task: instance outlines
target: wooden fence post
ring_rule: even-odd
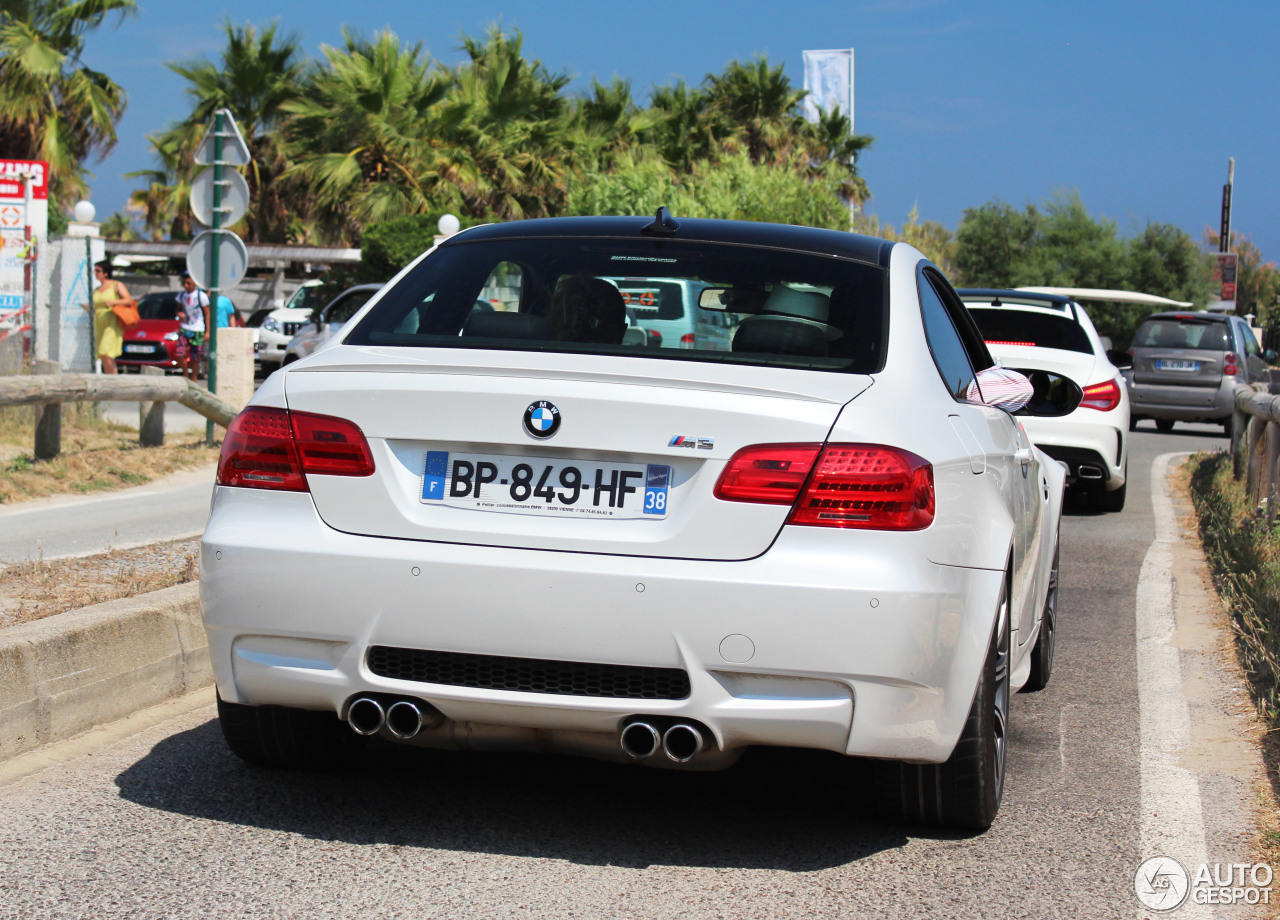
[[[34,441],[34,455],[37,460],[50,460],[58,456],[61,450],[61,402],[49,402],[37,405]],[[59,361],[39,360],[36,364],[36,374],[60,374],[62,369]]]
[[[165,433],[164,425],[165,403],[162,399],[157,401],[139,401],[139,442],[142,447],[154,447],[163,445]],[[142,367],[139,372],[143,375],[165,377],[164,369],[154,367]]]
[[[1280,467],[1280,424],[1269,422],[1267,426],[1266,441],[1267,491],[1267,521],[1269,526],[1274,524],[1276,517],[1276,506],[1278,467]]]

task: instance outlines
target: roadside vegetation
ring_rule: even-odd
[[[1198,514],[1200,535],[1218,592],[1231,619],[1239,652],[1258,713],[1270,732],[1280,731],[1280,519],[1268,524],[1266,506],[1251,506],[1243,484],[1233,479],[1231,458],[1224,452],[1198,454],[1189,462],[1191,493]]]
[[[46,561],[40,558],[13,563],[0,570],[0,629],[103,602],[138,595],[197,580],[199,573],[199,539],[159,543],[127,550],[114,550],[93,556]]]
[[[1280,795],[1280,519],[1268,525],[1266,507],[1251,505],[1243,484],[1233,479],[1231,458],[1224,452],[1196,454],[1188,463],[1190,492],[1197,513],[1199,533],[1217,591],[1231,624],[1238,655],[1247,680],[1249,693],[1266,730],[1261,742],[1271,787]],[[1266,860],[1273,866],[1280,865],[1280,818],[1265,804],[1262,810],[1262,846]]]
[[[95,493],[141,485],[168,474],[216,463],[219,446],[205,447],[202,431],[168,436],[163,447],[141,448],[136,429],[106,420],[93,403],[67,403],[62,408],[62,455],[49,461],[37,461],[33,454],[36,408],[28,406],[0,408],[0,506],[54,495]]]

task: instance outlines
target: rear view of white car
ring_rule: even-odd
[[[342,766],[368,738],[445,749],[555,751],[675,769],[723,769],[752,745],[822,750],[874,760],[878,806],[897,820],[985,829],[997,814],[1004,783],[1013,692],[1044,688],[1052,671],[1057,613],[1058,531],[1065,471],[1034,447],[999,395],[981,390],[993,360],[958,296],[939,271],[910,246],[843,232],[712,220],[674,220],[663,207],[655,218],[570,218],[489,225],[461,231],[407,268],[321,349],[271,375],[227,432],[202,551],[201,593],[224,735],[231,750],[252,764],[299,769]],[[629,335],[626,297],[697,289],[695,305],[733,333],[729,348],[676,336]],[[1059,414],[1075,409],[1082,392],[1064,376],[1045,374],[1026,413]],[[497,278],[511,295],[497,310],[476,307]]]
[[[1095,508],[1107,511],[1121,511],[1126,501],[1127,447],[1130,416],[1129,397],[1120,371],[1111,358],[1085,310],[1068,296],[1002,289],[961,289],[959,293],[981,331],[994,359],[1007,368],[1053,371],[1068,377],[1080,385],[1085,393],[1078,409],[1064,417],[1024,419],[1024,425],[1033,442],[1048,455],[1068,465],[1068,484],[1089,494]]]

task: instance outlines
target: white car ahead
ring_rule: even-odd
[[[254,345],[256,360],[268,374],[283,363],[287,347],[297,333],[310,322],[316,309],[323,305],[326,295],[320,281],[312,279],[304,282],[283,305],[267,312],[259,323],[257,315],[251,318],[251,325],[257,329]]]
[[[664,207],[655,218],[577,218],[515,222],[463,230],[403,271],[337,333],[337,341],[270,377],[227,431],[202,551],[201,592],[225,739],[240,758],[270,767],[325,768],[347,763],[367,736],[437,748],[556,751],[677,768],[724,768],[752,744],[814,749],[877,759],[879,806],[901,820],[984,829],[996,816],[1004,780],[1012,692],[1045,686],[1053,665],[1063,468],[1035,449],[1012,414],[974,398],[977,373],[993,363],[962,302],[939,271],[910,246],[839,232],[753,223],[672,219]],[[626,302],[610,278],[698,284],[700,309],[722,312],[734,334],[731,351],[626,340]],[[1082,394],[1070,380],[1047,374],[1029,413],[1069,413]],[[503,310],[473,309],[487,282],[497,276],[520,295]]]
[[[382,284],[360,284],[343,291],[325,306],[311,314],[310,321],[303,325],[286,346],[282,363],[287,365],[313,352],[323,345],[382,288]]]
[[[1069,377],[1083,388],[1084,397],[1076,411],[1061,417],[1024,419],[1026,430],[1037,447],[1068,466],[1068,485],[1088,494],[1096,509],[1121,512],[1126,502],[1128,435],[1130,424],[1130,399],[1121,372],[1111,358],[1127,363],[1127,354],[1108,351],[1085,310],[1069,296],[1004,289],[960,289],[960,295],[978,325],[994,358],[1004,366],[1022,370],[1036,369],[1050,371]]]

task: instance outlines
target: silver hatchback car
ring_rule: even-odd
[[[1129,386],[1132,425],[1142,418],[1154,419],[1158,431],[1172,431],[1175,421],[1218,422],[1229,430],[1234,406],[1232,394],[1237,383],[1269,383],[1268,361],[1246,321],[1234,315],[1204,312],[1166,312],[1151,315],[1140,324],[1132,343],[1133,368],[1125,373]]]

